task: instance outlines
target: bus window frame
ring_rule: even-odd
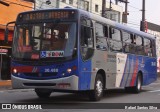
[[[109,51],[112,52],[113,52],[118,53],[116,52],[122,53],[123,51],[123,47],[122,34],[122,30],[121,32],[122,29],[112,26],[108,26],[109,34],[108,32],[109,38],[108,36],[108,41],[109,45],[108,43],[109,47]],[[111,50],[110,44],[110,40],[116,41],[117,42],[121,42],[122,47],[121,51],[113,50]],[[117,30],[119,30],[120,34],[120,40],[116,40],[111,38],[112,37],[111,34],[112,36],[111,32],[111,28],[113,28]]]
[[[108,39],[109,37],[109,26],[108,25],[98,21],[95,21],[95,49],[105,51],[109,51]],[[102,38],[106,40],[106,43],[107,45],[105,49],[101,48],[97,48],[97,38]],[[100,36],[96,34],[96,24],[98,24],[102,25],[103,29],[102,28],[103,31],[103,35],[105,36]],[[105,28],[107,28],[107,33],[106,35]]]
[[[79,29],[80,27],[79,32],[79,38],[80,36],[79,40],[80,50],[81,57],[83,61],[84,62],[85,62],[89,60],[94,56],[95,44],[95,33],[94,35],[95,31],[93,21],[92,19],[84,15],[81,15],[80,18],[80,24]],[[81,42],[82,38],[81,39],[82,34],[81,36],[82,32],[81,34],[82,30],[81,28],[82,26],[85,27],[87,27],[91,29],[92,39],[92,45],[94,46],[90,47],[86,46],[82,46]],[[82,24],[81,18],[82,20],[82,18],[89,19],[91,23],[91,26],[89,26]],[[83,56],[83,52],[82,54],[83,51],[81,50],[87,50],[86,53],[87,56],[88,52],[90,53],[91,52],[91,56],[86,58],[86,56]],[[88,51],[89,49],[90,51]]]

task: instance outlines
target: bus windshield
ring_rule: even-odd
[[[47,23],[26,24],[17,24],[15,28],[15,31],[13,41],[13,53],[12,55],[14,59],[21,60],[41,60],[50,61],[50,59],[54,60],[55,58],[56,62],[58,59],[62,61],[64,59],[71,59],[74,55],[75,57],[76,44],[75,46],[76,40],[76,22],[59,22],[50,23],[46,22]]]

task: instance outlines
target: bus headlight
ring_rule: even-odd
[[[77,66],[72,66],[72,67],[67,69],[67,73],[71,73],[72,71],[76,71],[77,70]]]
[[[67,70],[67,73],[71,73],[72,71],[71,67],[70,69],[69,67]]]
[[[17,69],[14,68],[13,71],[14,75],[15,74],[17,73]]]

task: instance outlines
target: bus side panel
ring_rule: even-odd
[[[123,77],[121,81],[120,87],[127,87],[131,85],[131,82],[134,86],[134,82],[137,74],[138,68],[138,58],[136,58],[136,56],[129,54],[128,54],[125,67],[124,70]]]
[[[143,75],[144,73],[143,81],[143,85],[147,85],[157,80],[157,62],[156,58],[145,57],[144,60],[144,71]]]
[[[83,61],[80,57],[79,64],[79,84],[78,82],[79,87],[78,85],[79,90],[89,90],[90,89],[91,77],[91,72],[92,74],[91,69],[91,60]]]
[[[143,85],[147,85],[151,83],[157,79],[156,68],[156,59],[148,57],[138,56],[134,56],[136,55],[129,54],[127,57],[126,65],[124,70],[123,77],[121,81],[121,83],[120,87],[128,87],[135,86],[136,84],[137,73],[140,72],[142,72],[143,78]]]
[[[95,88],[94,87],[95,79],[98,71],[103,71],[106,73],[104,74],[106,79],[105,80],[106,84],[105,82],[105,87],[107,88],[111,88],[115,87],[116,77],[116,69],[117,71],[116,62],[116,53],[110,53],[112,52],[108,53],[107,51],[99,50],[95,50],[94,56],[92,58],[92,72],[93,70],[91,77],[91,89]]]

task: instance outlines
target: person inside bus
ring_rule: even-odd
[[[136,39],[132,34],[130,38],[131,39],[131,43],[129,49],[130,54],[131,53],[135,53],[135,49]]]
[[[53,34],[51,38],[51,45],[50,50],[60,50],[64,49],[66,42],[65,36],[65,32],[59,32],[57,36],[55,32],[53,32]]]

